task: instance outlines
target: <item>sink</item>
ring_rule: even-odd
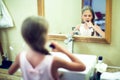
[[[93,74],[94,72],[94,68],[97,61],[97,56],[95,55],[91,55],[81,54],[73,53],[73,55],[74,55],[83,62],[86,66],[86,70],[84,71],[78,72],[74,71],[70,71],[62,68],[58,69],[60,70],[58,71],[63,73],[63,75],[61,79],[62,80],[90,80],[90,78]],[[53,56],[57,56],[64,59],[68,61],[72,61],[68,58],[70,57],[68,57],[64,54],[63,54],[60,52],[50,52]]]

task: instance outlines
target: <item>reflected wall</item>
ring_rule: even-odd
[[[74,27],[79,23],[81,22],[81,3],[80,5],[81,1],[82,0],[44,0],[44,13],[45,11],[44,15],[48,21],[50,25],[49,33],[52,34],[67,34],[72,31],[72,27]]]

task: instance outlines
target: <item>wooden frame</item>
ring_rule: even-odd
[[[90,37],[82,37],[75,35],[77,36],[73,36],[74,40],[75,41],[86,42],[101,43],[105,43],[110,44],[111,42],[111,20],[112,6],[112,0],[106,0],[106,23],[105,27],[106,25],[105,34],[105,38]],[[65,40],[66,39],[66,35],[64,34],[49,34],[49,39],[52,40]],[[38,0],[38,15],[43,16],[44,16],[44,0]]]
[[[38,9],[38,15],[43,16],[44,16],[44,0],[37,0],[37,3],[38,7],[37,5]]]

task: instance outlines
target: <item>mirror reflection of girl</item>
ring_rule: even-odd
[[[52,51],[56,51],[61,52],[66,55],[71,59],[71,62],[69,62],[65,60],[62,58],[55,56],[50,55],[49,51],[45,48],[45,45],[47,41],[48,33],[48,24],[46,20],[44,18],[36,16],[33,16],[26,18],[22,25],[22,29],[21,30],[23,39],[25,40],[29,47],[29,49],[25,51],[22,51],[21,53],[17,55],[15,61],[11,66],[8,71],[8,73],[12,75],[13,74],[20,68],[22,72],[24,80],[59,80],[58,69],[60,68],[64,68],[73,71],[81,71],[85,70],[85,65],[77,58],[74,55],[68,51],[63,47],[56,42],[52,42],[51,44],[53,48]]]
[[[98,36],[98,35],[103,38],[105,37],[105,32],[103,31],[102,30],[97,24],[94,24],[94,21],[95,17],[94,12],[91,7],[87,6],[84,6],[82,10],[82,23],[76,26],[73,32],[74,32],[78,31],[80,36]]]

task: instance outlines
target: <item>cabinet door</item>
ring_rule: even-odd
[[[2,45],[1,40],[0,43],[0,53],[1,55],[0,56],[4,55]]]
[[[17,76],[4,74],[0,74],[0,80],[21,80],[21,78]]]

